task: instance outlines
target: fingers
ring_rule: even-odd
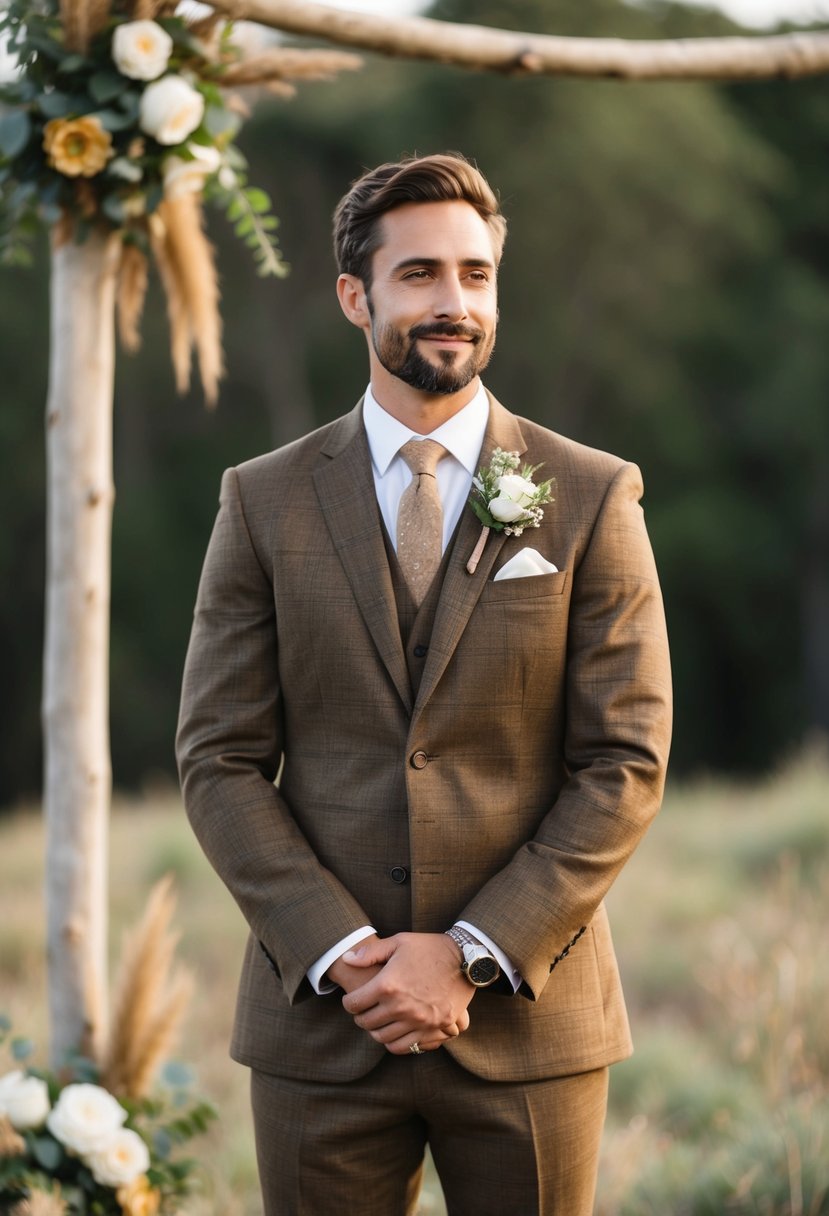
[[[396,950],[396,942],[394,938],[381,939],[376,937],[368,940],[353,948],[346,951],[341,957],[343,962],[352,967],[368,967],[386,963]]]

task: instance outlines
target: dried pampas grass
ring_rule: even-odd
[[[196,349],[201,380],[208,406],[214,406],[218,395],[218,382],[223,374],[222,331],[219,303],[220,295],[214,252],[204,233],[202,199],[193,192],[164,199],[150,220],[151,243],[166,294],[171,335],[171,350],[178,392],[186,392],[190,381],[191,350]]]
[[[69,50],[81,53],[85,53],[92,38],[104,28],[110,15],[110,0],[60,0],[60,16],[65,36],[65,44]]]
[[[118,328],[121,342],[125,349],[132,353],[140,349],[141,339],[139,327],[148,285],[148,271],[147,258],[138,246],[130,242],[123,242],[118,272],[117,295]]]
[[[13,1126],[7,1116],[0,1114],[0,1158],[19,1155],[25,1151],[26,1143]]]
[[[174,951],[179,937],[169,929],[175,905],[171,877],[167,876],[152,889],[142,921],[125,939],[116,992],[113,1021],[109,1042],[102,1065],[101,1083],[114,1094],[137,1099],[146,1095],[159,1066],[170,1047],[192,992],[192,977],[181,969],[173,970]]]
[[[67,1204],[61,1197],[59,1184],[55,1183],[51,1191],[32,1190],[28,1198],[21,1200],[11,1209],[10,1216],[66,1216],[68,1211]]]

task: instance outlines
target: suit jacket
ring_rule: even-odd
[[[232,1054],[246,1065],[281,1075],[339,1082],[363,1075],[384,1053],[343,1011],[338,995],[314,995],[305,974],[311,964],[350,931],[370,922],[382,937],[403,930],[439,932],[463,918],[487,933],[513,959],[524,980],[519,996],[480,990],[470,1008],[471,1028],[445,1048],[468,1070],[493,1080],[538,1079],[598,1068],[630,1054],[629,1030],[603,897],[660,806],[669,743],[670,687],[666,634],[659,587],[639,502],[643,487],[638,468],[511,415],[493,399],[481,463],[498,447],[515,451],[558,484],[540,527],[518,538],[491,532],[475,575],[464,568],[481,530],[472,510],[464,510],[447,562],[417,694],[408,673],[360,408],[295,443],[227,471],[201,581],[184,679],[178,749],[185,805],[204,850],[239,904],[251,930],[240,983]],[[493,582],[496,570],[527,543],[555,564],[560,573]]]

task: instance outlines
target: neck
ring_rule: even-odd
[[[464,408],[475,396],[480,386],[479,378],[475,377],[467,386],[455,393],[446,395],[425,393],[413,388],[384,370],[372,368],[371,383],[372,392],[379,405],[394,418],[418,434],[428,435]]]

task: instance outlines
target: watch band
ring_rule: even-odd
[[[445,932],[459,947],[463,955],[463,947],[467,945],[479,946],[483,944],[470,933],[460,926],[455,925]]]

